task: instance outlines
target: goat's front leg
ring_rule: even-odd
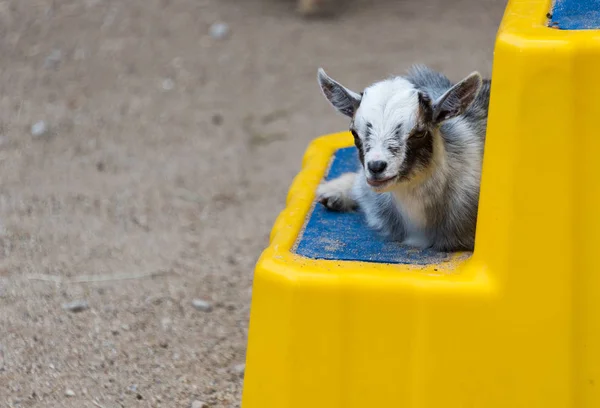
[[[356,173],[346,173],[337,178],[326,182],[320,185],[317,190],[317,200],[329,210],[342,212],[349,211],[356,209],[359,206],[352,196],[352,190],[356,177]]]

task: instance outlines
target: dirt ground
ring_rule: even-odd
[[[299,168],[304,149],[313,137],[347,128],[347,121],[327,105],[316,84],[316,68],[322,65],[334,78],[357,89],[388,75],[403,72],[411,63],[424,62],[458,79],[474,70],[490,74],[493,40],[506,2],[501,0],[347,0],[334,20],[303,20],[294,14],[295,0],[0,0],[0,407],[189,407],[194,399],[216,407],[239,407],[254,264],[266,244],[272,223],[283,206],[288,186]],[[221,21],[229,24],[229,33],[220,40],[209,35],[211,24]],[[65,303],[88,302],[81,312],[66,310]],[[209,303],[194,307],[195,298]]]

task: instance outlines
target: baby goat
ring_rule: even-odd
[[[491,83],[474,72],[455,85],[445,76],[424,66],[414,66],[405,77],[395,77],[375,83],[360,93],[351,91],[329,77],[321,68],[318,72],[318,81],[325,96],[338,111],[351,118],[350,130],[353,135],[361,166],[357,173],[348,173],[321,185],[317,192],[318,201],[330,210],[347,211],[359,208],[364,212],[368,225],[391,239],[416,248],[431,248],[442,251],[473,250],[478,206],[480,179]]]

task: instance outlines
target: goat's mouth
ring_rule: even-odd
[[[376,190],[381,190],[396,180],[397,176],[393,176],[383,179],[377,179],[367,178],[367,183]]]

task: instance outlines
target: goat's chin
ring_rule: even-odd
[[[395,177],[383,183],[378,183],[376,184],[372,182],[367,179],[367,183],[372,190],[377,193],[383,193],[388,192],[393,190],[394,186],[398,183],[398,179]]]
[[[371,187],[372,190],[377,193],[385,193],[393,191],[395,183],[391,183],[391,184],[385,186],[377,187]]]

